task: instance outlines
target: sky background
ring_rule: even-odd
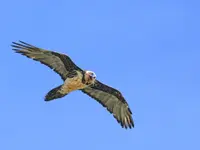
[[[0,62],[1,66],[0,133],[0,150],[64,150],[68,149],[97,150],[111,149],[120,150],[124,149],[135,150],[178,150],[200,150],[200,126],[200,56],[199,1],[187,0],[155,0],[151,1],[147,0],[75,0],[71,1],[65,0],[31,0],[27,1],[23,0],[2,1],[0,8],[1,57]],[[21,40],[40,47],[68,54],[81,68],[92,70],[96,73],[99,80],[121,91],[132,109],[135,128],[131,130],[124,130],[107,111],[96,101],[78,91],[56,101],[44,102],[44,97],[48,91],[62,83],[61,77],[47,67],[13,52],[10,45],[12,41]]]

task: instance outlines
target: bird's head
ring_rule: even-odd
[[[87,70],[86,72],[85,70],[85,79],[88,84],[90,84],[94,83],[94,82],[96,79],[96,74],[92,71]]]

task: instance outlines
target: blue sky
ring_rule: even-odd
[[[1,94],[0,117],[1,121],[0,128],[0,150],[41,150],[46,149],[50,150],[79,149],[91,150],[114,149],[118,150],[125,149],[131,149],[143,150],[147,149],[158,150],[180,149],[184,150],[189,149],[195,150],[200,149],[199,139],[200,132],[199,128],[200,124],[199,116],[200,112],[200,77],[200,46],[199,41],[200,29],[198,1],[165,0],[161,1],[136,0],[96,1],[88,0],[82,1],[78,0],[70,1],[34,0],[28,1],[22,0],[14,1],[8,0],[1,3],[0,10],[1,22],[0,26],[1,40]],[[77,91],[59,100],[46,103],[43,99],[48,91],[62,83],[60,77],[47,67],[13,52],[10,46],[11,42],[20,40],[44,48],[68,54],[81,68],[92,70],[96,73],[99,80],[120,90],[128,102],[132,110],[135,123],[135,128],[131,130],[122,129],[112,116],[96,101]]]

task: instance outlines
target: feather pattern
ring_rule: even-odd
[[[132,113],[126,101],[122,95],[119,91],[102,83],[97,80],[96,80],[95,84],[86,88],[82,89],[82,92],[88,95],[99,102],[102,106],[107,108],[107,109],[121,125],[124,128],[130,128],[134,127],[134,123],[132,117]]]
[[[54,70],[54,71],[60,75],[63,80],[66,80],[67,75],[70,71],[74,70],[78,70],[82,71],[71,59],[69,56],[55,52],[42,49],[29,44],[22,41],[19,41],[19,43],[13,42],[13,45],[11,45],[16,53],[19,53],[29,58],[31,58],[34,60],[38,61]]]
[[[65,81],[63,86],[62,84],[62,86],[61,90],[64,90],[64,95],[59,95],[57,88],[50,93],[49,98],[50,99],[54,99],[57,97],[62,97],[68,93],[68,89],[70,89],[70,91],[78,90],[79,89],[84,93],[96,100],[108,110],[121,125],[124,128],[130,128],[134,127],[134,123],[132,117],[132,113],[125,99],[119,91],[107,85],[100,82],[100,81],[96,80],[94,84],[90,85],[88,85],[85,79],[85,72],[74,63],[69,56],[52,51],[47,50],[43,49],[37,47],[21,41],[18,42],[20,43],[15,42],[14,41],[12,46],[14,51],[34,60],[38,61],[52,69],[61,76],[61,78]]]

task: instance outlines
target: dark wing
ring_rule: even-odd
[[[129,127],[130,128],[134,127],[134,123],[132,117],[132,113],[126,101],[122,95],[119,91],[100,82],[97,80],[96,80],[94,85],[91,86],[81,90],[83,92],[96,100],[105,107],[106,107],[108,111],[112,114],[121,125],[124,129],[125,126],[125,128]]]
[[[67,75],[69,72],[70,71],[75,69],[76,70],[82,70],[77,66],[76,66],[74,62],[71,60],[69,56],[55,52],[42,49],[26,43],[21,41],[18,42],[20,43],[13,42],[13,45],[11,45],[16,53],[19,53],[33,59],[34,60],[41,62],[43,64],[44,64],[52,69],[61,76],[62,79],[65,80]]]

